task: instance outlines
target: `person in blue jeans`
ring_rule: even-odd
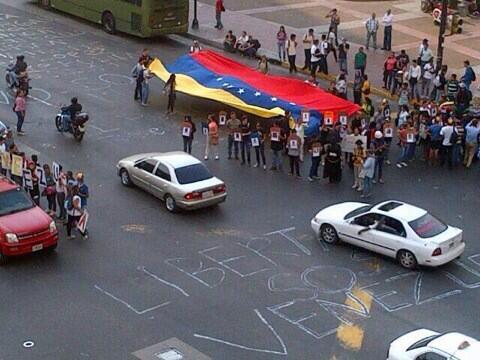
[[[241,134],[241,140],[240,144],[241,148],[241,160],[242,158],[241,164],[244,165],[246,160],[249,167],[251,164],[251,128],[250,124],[246,115],[243,115],[241,122],[240,128]]]
[[[272,152],[272,166],[270,170],[282,170],[282,155],[284,136],[278,122],[275,122],[273,126],[270,129],[270,145]]]
[[[383,174],[383,167],[385,158],[386,146],[385,140],[384,140],[382,132],[377,130],[374,135],[374,139],[372,141],[371,145],[373,148],[375,156],[375,168],[374,172],[373,183],[377,181],[382,184],[384,183]]]
[[[316,180],[314,179],[319,179],[318,173],[318,169],[321,161],[321,154],[322,146],[319,140],[319,137],[315,137],[317,138],[314,138],[312,143],[310,153],[311,151],[311,166],[310,168],[308,180],[311,181]]]
[[[265,150],[264,145],[265,147],[265,136],[264,132],[261,127],[260,123],[257,123],[256,128],[252,133],[251,136],[252,147],[253,146],[255,150],[256,159],[256,163],[253,167],[259,167],[262,163],[263,165],[263,169],[266,170],[266,165]]]

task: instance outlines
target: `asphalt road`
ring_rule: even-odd
[[[166,99],[160,95],[161,83],[153,80],[150,106],[145,108],[132,101],[133,86],[128,75],[137,55],[145,45],[167,62],[186,52],[186,45],[168,38],[148,42],[124,36],[110,37],[94,26],[20,2],[18,8],[0,4],[0,63],[4,68],[8,58],[23,52],[31,68],[33,90],[27,108],[26,135],[19,144],[40,154],[40,162],[54,160],[73,170],[84,170],[90,191],[90,239],[61,240],[56,255],[37,254],[13,260],[0,270],[0,360],[37,359],[135,359],[133,352],[175,338],[213,359],[384,359],[389,341],[408,331],[423,327],[441,331],[459,330],[480,339],[477,311],[480,282],[480,247],[478,243],[478,166],[468,172],[426,168],[420,161],[407,169],[387,168],[386,184],[375,186],[373,202],[396,198],[427,208],[453,225],[463,228],[468,250],[461,260],[439,269],[407,272],[390,260],[343,245],[328,247],[315,241],[308,222],[319,208],[341,201],[358,200],[358,195],[350,189],[352,174],[346,169],[342,184],[310,183],[280,174],[242,166],[235,161],[208,162],[210,169],[228,184],[229,197],[226,203],[213,209],[173,215],[166,212],[162,203],[137,189],[124,189],[116,175],[115,165],[119,158],[139,152],[180,150],[179,118],[185,113],[192,113],[197,123],[221,106],[179,95],[177,114],[165,117]],[[58,105],[77,95],[92,117],[83,143],[79,145],[70,137],[56,132],[53,121]],[[0,89],[0,118],[13,125],[14,121],[6,89]],[[201,158],[205,141],[199,134],[193,150]],[[35,343],[30,349],[21,345],[28,339]],[[226,143],[220,143],[225,155]]]

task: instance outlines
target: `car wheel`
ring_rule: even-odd
[[[110,34],[115,34],[116,30],[115,19],[113,15],[110,12],[106,12],[102,17],[102,24],[104,31],[105,31]]]
[[[418,263],[417,262],[415,255],[411,252],[407,250],[400,250],[398,253],[397,258],[401,266],[407,269],[411,270],[416,268]]]
[[[125,186],[129,186],[128,187],[132,186],[132,182],[128,172],[126,169],[121,169],[120,172],[121,183]]]
[[[5,265],[7,263],[8,259],[9,258],[1,253],[0,254],[0,266]]]
[[[333,226],[328,224],[323,224],[320,230],[320,237],[324,242],[329,244],[333,244],[337,243],[339,239],[336,231],[334,227]]]
[[[176,203],[174,199],[171,195],[167,194],[164,199],[165,201],[165,206],[168,211],[172,213],[176,212],[177,211],[177,207]]]

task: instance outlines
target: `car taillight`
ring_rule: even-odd
[[[437,248],[433,251],[432,256],[438,256],[442,254],[442,252],[441,248]]]
[[[201,199],[202,196],[201,193],[197,192],[190,192],[192,193],[188,193],[183,197],[187,200],[192,200]]]
[[[213,191],[215,194],[222,193],[226,191],[226,187],[225,185],[221,185],[216,187],[213,189]]]

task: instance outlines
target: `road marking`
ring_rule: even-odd
[[[342,347],[352,351],[358,351],[361,349],[364,337],[364,328],[359,324],[353,324],[341,323],[337,330],[337,338]],[[351,292],[354,297],[359,300],[358,302],[349,297],[345,300],[345,305],[357,310],[360,312],[366,310],[370,312],[372,301],[372,296],[367,291],[356,288],[351,291]],[[364,310],[362,307],[362,303],[365,308]]]
[[[189,295],[187,292],[177,285],[169,282],[161,278],[147,270],[144,266],[140,266],[136,269],[143,272],[149,276],[162,283],[175,289],[183,294],[184,296],[189,297]]]
[[[94,125],[89,125],[89,127],[90,127],[101,132],[102,133],[108,133],[115,132],[120,130],[119,128],[109,129],[103,129]]]

